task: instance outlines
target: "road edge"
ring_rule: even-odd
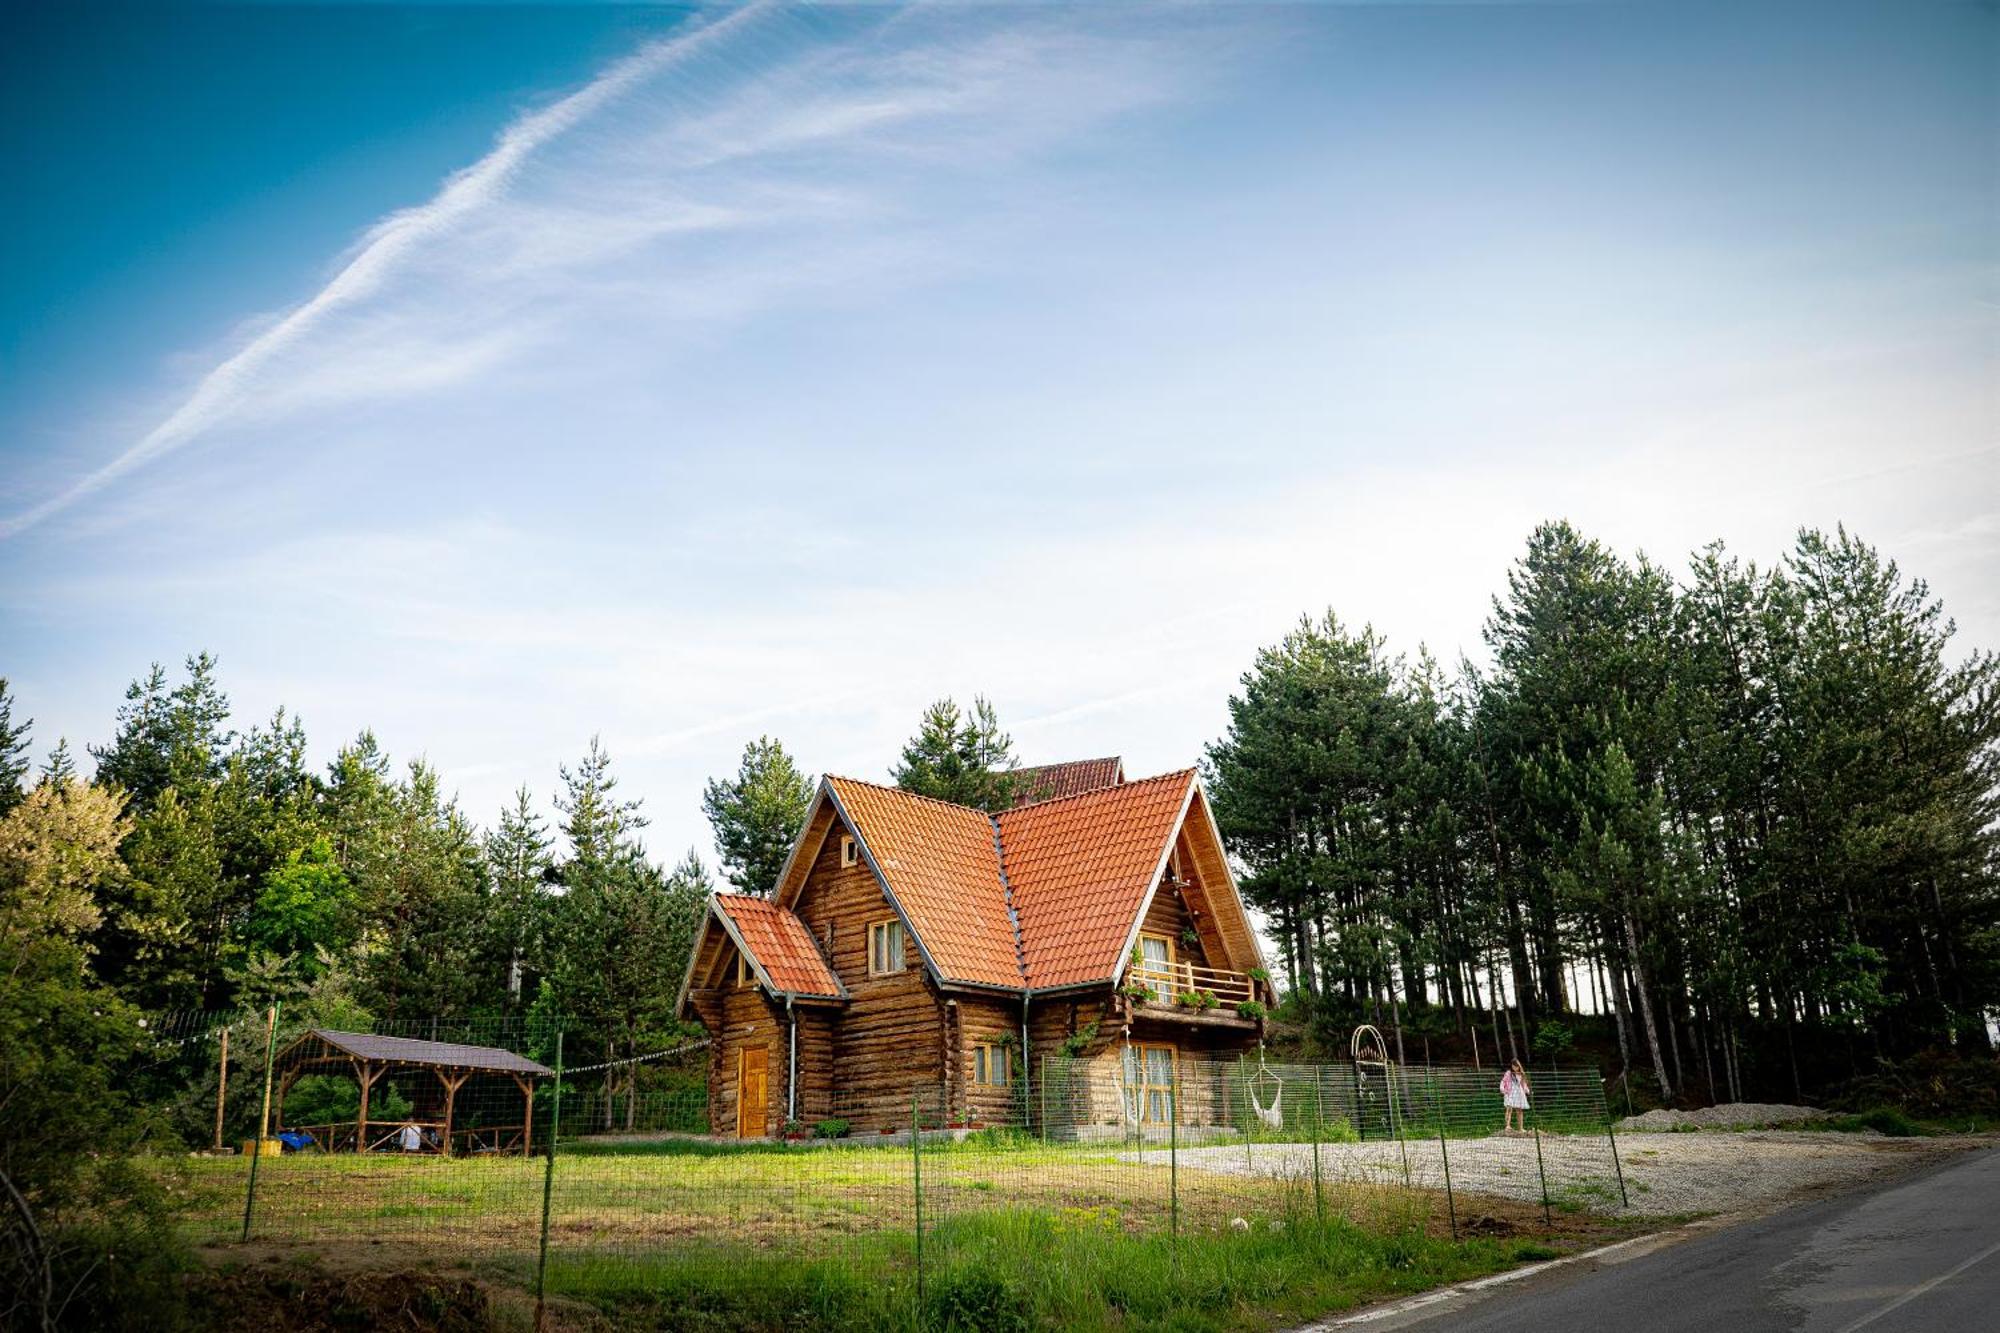
[[[1792,1197],[1764,1201],[1761,1205],[1703,1217],[1551,1260],[1535,1262],[1484,1277],[1437,1288],[1395,1301],[1293,1327],[1284,1333],[1333,1333],[1337,1330],[1370,1327],[1386,1331],[1432,1318],[1445,1312],[1434,1308],[1458,1301],[1476,1301],[1497,1288],[1585,1262],[1623,1263],[1705,1235],[1818,1201],[1813,1198]],[[1821,1197],[1832,1197],[1892,1186],[1947,1164],[1970,1151],[2000,1151],[1992,1136],[1955,1136],[1937,1142],[1935,1151],[1921,1153],[1902,1170],[1892,1169]]]

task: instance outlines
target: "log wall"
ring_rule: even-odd
[[[814,1107],[808,1121],[837,1117],[850,1121],[857,1133],[908,1127],[913,1089],[927,1089],[927,1110],[937,1112],[949,1034],[943,1002],[930,981],[912,936],[904,931],[904,972],[872,978],[868,971],[868,926],[895,918],[895,911],[865,861],[849,867],[840,866],[840,828],[823,841],[794,908],[851,998],[822,1036],[831,1046],[817,1046],[813,1058],[826,1069],[824,1090],[801,1104]],[[801,1078],[804,1087],[817,1089],[817,1074]],[[806,1056],[806,1033],[801,1031],[801,1058]]]

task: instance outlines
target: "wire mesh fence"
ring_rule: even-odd
[[[601,1055],[605,1044],[528,1022],[372,1024],[365,1034],[288,1023],[267,1013],[158,1034],[162,1055],[151,1076],[185,1080],[176,1114],[187,1124],[206,1101],[202,1140],[222,1150],[187,1164],[185,1225],[202,1242],[274,1241],[397,1247],[425,1258],[467,1256],[554,1293],[598,1293],[733,1281],[772,1261],[867,1278],[879,1300],[925,1322],[999,1246],[1060,1251],[1082,1244],[1126,1246],[1178,1266],[1223,1233],[1388,1219],[1457,1236],[1462,1220],[1505,1203],[1517,1211],[1617,1213],[1626,1201],[1600,1078],[1589,1068],[1534,1072],[1521,1127],[1509,1129],[1495,1071],[1462,1067],[1192,1059],[1134,1046],[1086,1060],[1050,1057],[1003,1088],[972,1089],[969,1074],[934,1073],[861,1100],[827,1088],[783,1094],[768,1119],[747,1119],[712,1086],[708,1045],[692,1041],[630,1057],[563,1066],[565,1047]]]

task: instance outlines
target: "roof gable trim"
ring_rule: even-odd
[[[1120,984],[1129,965],[1143,923],[1154,902],[1164,872],[1196,792],[1197,780],[1191,772],[1177,815],[1169,828],[1146,890],[1131,923],[1111,976],[1112,985]]]

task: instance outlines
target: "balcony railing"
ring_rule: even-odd
[[[1184,996],[1197,997],[1195,1007],[1218,1007],[1233,1010],[1236,1005],[1256,998],[1255,981],[1246,974],[1180,962],[1165,964],[1136,962],[1127,970],[1125,985],[1133,990],[1142,988],[1151,995],[1132,995],[1136,999],[1171,1005],[1182,1005]],[[1212,1006],[1199,997],[1214,997]]]

